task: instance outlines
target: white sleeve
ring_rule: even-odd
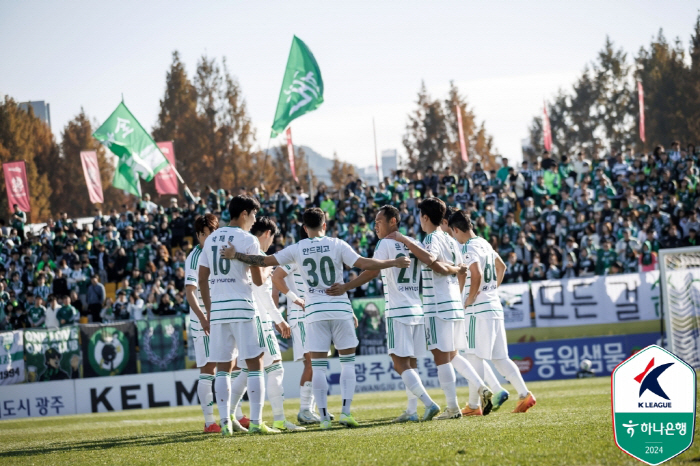
[[[284,319],[278,308],[273,305],[267,308],[267,309],[270,316],[276,324],[278,324],[284,321]]]
[[[274,256],[277,260],[280,265],[290,264],[295,262],[295,254],[298,248],[298,243],[295,243],[274,254]]]
[[[192,285],[196,287],[198,286],[198,267],[192,268],[189,265],[189,261],[191,261],[191,257],[187,257],[188,265],[186,268],[185,285]]]
[[[210,267],[208,259],[208,255],[207,251],[206,251],[203,246],[203,250],[198,259],[198,266],[207,267],[205,268],[210,268]]]
[[[287,275],[291,275],[296,272],[298,271],[298,267],[296,263],[292,262],[293,263],[283,265],[282,267],[285,272]]]
[[[354,251],[349,245],[348,243],[342,240],[338,240],[337,243],[340,249],[340,253],[341,261],[349,267],[353,267],[355,263],[361,256]]]
[[[374,259],[383,260],[389,259],[387,250],[388,248],[388,243],[385,241],[380,241],[375,250],[373,256]]]
[[[460,246],[458,242],[452,238],[450,241],[451,241],[451,245],[455,256],[455,264],[456,266],[464,263],[464,258],[460,251]]]
[[[463,251],[463,259],[465,264],[469,267],[475,262],[479,262],[478,259],[478,255],[474,252],[473,248],[468,248],[466,244]]]
[[[249,244],[246,244],[244,254],[255,255],[259,255],[261,254],[261,250],[259,242],[255,236],[251,236],[253,237],[247,238],[247,243]]]

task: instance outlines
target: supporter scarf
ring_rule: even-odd
[[[651,244],[649,241],[645,241],[644,245],[647,247],[647,252],[643,252],[642,255],[642,264],[645,265],[651,265],[653,261],[652,253]]]

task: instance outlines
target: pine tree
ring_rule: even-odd
[[[448,147],[449,141],[442,104],[439,100],[433,100],[428,93],[424,81],[419,89],[417,104],[418,108],[410,115],[403,140],[408,156],[408,165],[411,169],[425,171],[429,166],[437,170],[451,163]]]
[[[269,189],[275,190],[281,188],[283,185],[287,187],[288,192],[294,192],[296,186],[302,186],[305,192],[309,190],[308,181],[308,174],[311,173],[311,181],[312,187],[317,187],[317,180],[312,170],[309,169],[306,159],[305,151],[299,146],[294,147],[295,170],[297,175],[298,183],[294,181],[291,170],[288,157],[287,144],[276,146],[272,150],[270,160],[272,169],[270,175],[265,181],[265,186]]]
[[[700,14],[699,12],[695,25],[693,33],[690,39],[690,68],[685,88],[686,102],[688,111],[687,116],[687,124],[689,141],[700,142]]]
[[[47,167],[42,167],[41,171],[37,168],[36,160],[55,160],[58,156],[58,147],[48,126],[33,114],[33,110],[23,111],[11,97],[5,96],[4,102],[0,102],[0,163],[22,160],[26,163],[27,179],[29,186],[31,212],[28,216],[31,222],[39,222],[46,221],[51,215],[51,205],[50,201],[51,193]],[[8,198],[3,194],[0,198],[0,215],[4,216],[10,212],[12,207],[8,205]],[[0,172],[0,180],[3,190],[5,187],[4,174]]]

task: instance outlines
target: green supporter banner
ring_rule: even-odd
[[[20,383],[24,381],[24,360],[23,335],[21,330],[13,331],[0,333],[0,385],[8,385]]]
[[[94,377],[133,374],[137,373],[136,336],[136,327],[134,322],[119,322],[111,324],[80,324],[81,343],[84,360],[84,377]]]
[[[80,378],[80,370],[82,362],[79,340],[79,327],[75,325],[53,329],[28,329],[24,331],[24,350],[26,359],[27,382],[64,380]]]
[[[351,301],[354,313],[358,320],[357,334],[359,342],[359,349],[358,354],[362,355],[379,354],[383,354],[387,352],[386,343],[386,321],[384,316],[385,310],[385,302],[384,297],[373,297],[371,298],[358,298]]]
[[[183,331],[185,327],[185,318],[180,316],[166,318],[143,320],[137,322],[139,349],[140,372],[143,373],[181,370],[185,368],[185,351],[183,337]]]

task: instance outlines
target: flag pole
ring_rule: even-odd
[[[381,178],[379,173],[378,158],[377,148],[376,135],[376,128],[374,116],[372,120],[373,124],[374,148],[375,162],[375,167],[378,179],[378,186],[381,181]]]

